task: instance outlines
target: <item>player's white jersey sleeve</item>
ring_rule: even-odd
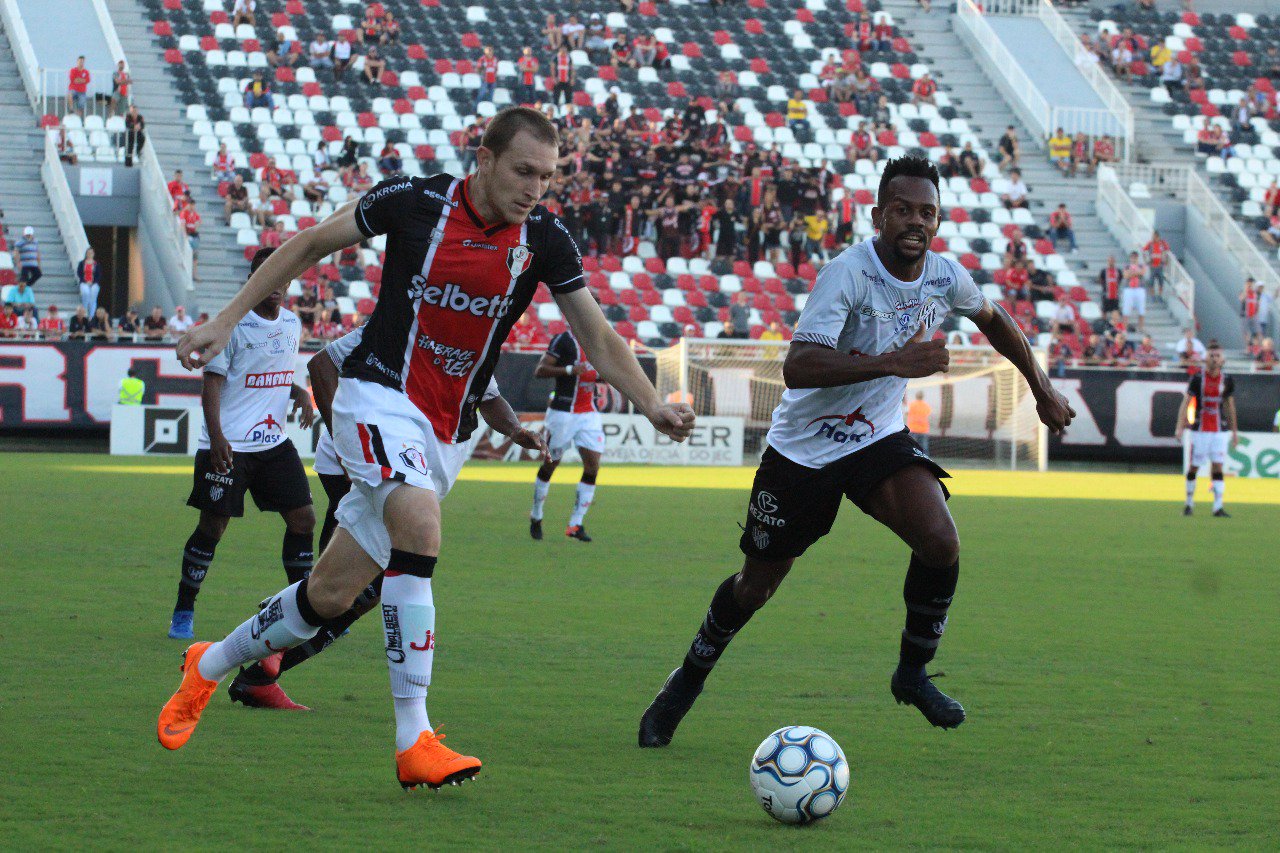
[[[336,366],[340,369],[348,356],[362,340],[364,326],[361,325],[339,338],[329,343],[324,350]]]
[[[838,259],[822,267],[795,328],[793,340],[814,343],[833,348],[838,346],[839,339],[845,329],[856,294],[857,283],[854,274],[846,263],[842,263]]]
[[[987,301],[967,270],[957,262],[950,259],[942,258],[950,267],[954,275],[954,282],[948,295],[951,311],[962,316],[971,318],[979,313],[985,305]]]
[[[227,347],[205,369],[211,372],[220,373],[226,377],[220,400],[220,417],[222,430],[234,452],[256,452],[274,447],[285,440],[285,421],[290,405],[301,327],[296,315],[282,308],[274,321],[267,321],[251,311],[234,329]],[[206,449],[210,447],[207,423],[201,434],[199,448]]]

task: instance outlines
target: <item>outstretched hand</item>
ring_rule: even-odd
[[[233,329],[225,329],[215,320],[192,328],[183,334],[176,347],[177,356],[180,363],[189,370],[197,369],[206,365],[224,349],[229,341]]]
[[[693,410],[688,404],[682,403],[664,404],[648,416],[652,424],[659,432],[670,437],[677,442],[682,442],[688,438],[694,428],[695,416]]]

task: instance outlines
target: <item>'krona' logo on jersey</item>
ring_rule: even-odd
[[[370,192],[366,194],[361,202],[361,209],[368,210],[379,200],[389,195],[412,188],[412,183],[408,181],[390,185]]]
[[[852,439],[856,443],[869,435],[873,435],[875,431],[874,423],[864,415],[861,407],[846,415],[835,415],[821,416],[813,419],[806,425],[806,429],[816,423],[821,423],[819,429],[815,435],[826,437],[838,443],[844,443]],[[870,427],[870,433],[855,433],[851,430],[847,431],[840,430],[838,426],[853,427],[858,422]]]
[[[245,375],[244,383],[246,388],[265,389],[289,386],[293,384],[294,376],[293,370],[262,373],[250,373]]]
[[[507,295],[491,297],[472,297],[457,284],[446,283],[443,288],[435,286],[427,286],[425,277],[416,274],[411,280],[408,295],[411,300],[420,300],[429,305],[434,305],[461,313],[467,313],[474,316],[501,319],[509,312],[513,297]]]
[[[280,441],[283,437],[283,425],[272,417],[270,413],[263,420],[255,424],[247,431],[243,440],[247,442],[260,443],[274,443]]]

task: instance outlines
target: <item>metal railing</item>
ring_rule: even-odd
[[[90,246],[83,224],[63,168],[53,134],[46,133],[41,174],[56,222],[68,255],[72,274]]]
[[[73,107],[68,90],[68,79],[69,69],[50,69],[38,68],[39,96],[37,107],[40,115],[53,115],[61,119],[70,114],[79,114],[83,117],[98,116],[105,120],[116,114],[123,114],[128,104],[123,104],[113,111],[110,100],[112,71],[103,72],[97,69],[90,69],[91,79],[86,96],[86,102],[83,112]]]
[[[998,83],[1003,84],[1015,102],[1013,106],[1019,111],[1039,139],[1044,140],[1052,128],[1053,114],[1051,106],[986,20],[984,12],[971,0],[957,0],[957,19],[964,30],[973,41],[975,49]]]
[[[1239,265],[1247,276],[1251,276],[1273,292],[1280,286],[1280,275],[1267,257],[1240,225],[1229,210],[1196,169],[1187,166],[1186,202],[1199,213],[1210,232]]]
[[[1102,163],[1097,170],[1097,211],[1100,219],[1123,246],[1132,248],[1146,245],[1153,231],[1153,219],[1145,215],[1128,193],[1126,185],[1122,184],[1117,169]],[[1195,327],[1195,281],[1171,252],[1163,258],[1165,282],[1163,300],[1179,323]]]

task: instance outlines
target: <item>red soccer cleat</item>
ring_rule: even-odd
[[[260,708],[274,710],[301,711],[312,711],[309,707],[293,702],[276,682],[256,685],[247,682],[238,677],[228,687],[228,693],[233,702],[239,702],[250,708]]]

